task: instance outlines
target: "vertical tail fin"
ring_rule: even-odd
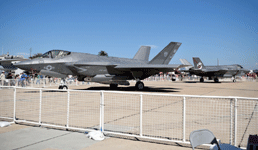
[[[168,64],[173,57],[175,53],[176,53],[179,47],[180,47],[182,43],[176,42],[170,42],[166,47],[149,62],[149,64]]]
[[[188,70],[193,67],[192,64],[185,59],[180,59],[180,60],[183,65],[187,65],[189,66],[184,68],[187,70]]]
[[[148,46],[141,46],[138,51],[133,58],[134,59],[142,60],[147,61],[149,61],[150,48],[152,47]]]
[[[194,68],[195,67],[197,69],[204,69],[205,67],[203,63],[202,62],[199,57],[193,57]]]

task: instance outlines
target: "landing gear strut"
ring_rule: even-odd
[[[137,81],[135,85],[135,88],[138,90],[143,90],[144,88],[144,83],[140,81]]]
[[[233,82],[236,82],[236,78],[237,77],[233,76]]]
[[[218,78],[214,78],[214,82],[217,83],[219,82],[219,79]]]
[[[61,82],[58,88],[59,89],[67,90],[68,88],[67,84],[66,86],[65,83],[65,79],[61,79]]]
[[[117,88],[118,86],[118,84],[110,84],[110,88],[113,89]]]

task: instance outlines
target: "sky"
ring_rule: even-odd
[[[26,57],[30,57],[30,49],[32,50],[31,55],[39,53],[44,53],[53,49],[60,49],[75,52],[82,52],[96,54],[102,50],[107,52],[109,56],[128,58],[133,58],[140,46],[145,45],[151,46],[150,60],[172,41],[183,43],[169,64],[180,64],[179,59],[184,58],[193,64],[192,57],[200,57],[204,65],[217,65],[217,59],[220,65],[240,64],[247,69],[251,69],[258,68],[258,0],[226,0],[222,1],[214,0],[182,0],[154,1],[150,0],[146,1],[137,0],[123,1],[119,0],[115,1],[101,0],[96,1],[78,0],[0,0],[0,42],[1,54],[9,52],[12,55],[23,55]]]

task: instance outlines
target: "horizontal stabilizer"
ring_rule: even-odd
[[[192,66],[192,64],[185,59],[180,59],[180,60],[182,64]]]
[[[187,65],[189,66],[184,68],[187,70],[190,70],[188,69],[193,67],[192,64],[185,59],[180,59],[180,60],[183,65]]]

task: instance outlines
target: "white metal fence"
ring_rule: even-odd
[[[47,78],[37,79],[27,78],[29,79],[20,80],[22,79],[10,79],[0,80],[0,86],[8,86],[25,87],[34,87],[39,88],[44,87],[59,86],[61,82],[61,79],[59,78],[54,78],[56,79],[51,78]],[[75,86],[82,85],[95,84],[92,82],[80,82],[76,80],[67,80],[65,81],[68,86]]]
[[[211,130],[222,143],[229,143],[236,146],[246,147],[249,134],[258,134],[258,98],[230,97],[200,96],[161,94],[154,94],[134,92],[97,91],[81,90],[60,90],[11,87],[1,87],[0,92],[0,118],[11,119],[17,123],[26,123],[70,129],[87,130],[102,130],[104,133],[124,136],[128,136],[153,140],[183,143],[189,143],[189,136],[192,131],[205,128]]]

